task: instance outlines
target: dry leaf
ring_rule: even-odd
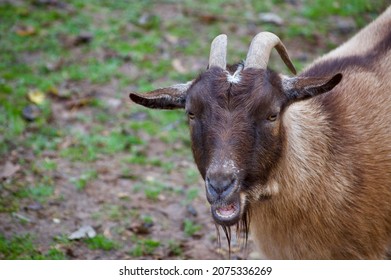
[[[36,33],[36,29],[34,27],[30,26],[21,26],[16,29],[16,33],[20,36],[27,36],[34,35]]]
[[[27,223],[31,222],[31,219],[21,214],[14,212],[12,214],[13,218],[14,217],[20,220],[20,221],[27,222]]]
[[[44,93],[38,90],[32,90],[30,91],[29,91],[27,96],[28,96],[29,101],[30,101],[35,104],[39,105],[43,103],[45,99],[45,97]]]
[[[173,45],[177,45],[179,42],[179,38],[176,36],[174,36],[170,34],[166,34],[165,36],[164,34],[164,37],[169,43]]]
[[[185,74],[189,72],[188,71],[183,65],[182,62],[178,59],[173,59],[172,64],[173,68],[179,73],[181,74]]]
[[[96,236],[96,233],[94,229],[89,225],[85,225],[87,226],[83,226],[76,231],[70,234],[68,237],[69,240],[75,240],[85,238],[92,238]]]
[[[89,105],[94,100],[91,98],[80,98],[76,100],[72,100],[66,103],[66,107],[69,109],[75,109],[83,107]]]
[[[16,172],[20,170],[20,166],[19,165],[15,165],[10,162],[6,162],[3,168],[3,169],[0,173],[0,179],[6,179],[13,176]]]

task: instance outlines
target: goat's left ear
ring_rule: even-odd
[[[333,89],[342,79],[342,75],[343,74],[339,73],[331,77],[303,77],[285,78],[283,81],[283,85],[285,93],[289,101],[293,102],[310,98],[327,92]]]
[[[129,96],[132,101],[143,106],[154,109],[181,109],[185,108],[186,98],[187,92],[191,85],[192,85],[193,81],[191,81],[184,84],[178,84],[170,87],[157,89],[147,93],[143,94],[134,93],[130,93]]]

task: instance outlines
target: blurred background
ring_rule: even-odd
[[[180,111],[157,111],[147,110],[131,103],[128,97],[130,91],[142,92],[192,79],[207,67],[211,39],[221,33],[228,34],[228,63],[235,63],[244,59],[252,37],[260,31],[272,31],[282,39],[297,69],[301,70],[316,57],[339,45],[381,13],[390,4],[390,0],[318,0],[209,0],[205,1],[177,0],[154,1],[68,0],[0,0],[0,259],[228,259],[227,245],[223,237],[220,246],[206,200],[202,181],[193,162],[185,115]],[[231,259],[259,258],[251,243],[247,250],[240,249],[240,240],[233,243]],[[273,69],[288,74],[278,56],[273,54],[270,64]]]

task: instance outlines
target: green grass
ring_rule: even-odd
[[[61,251],[55,248],[51,248],[45,252],[41,252],[34,243],[34,239],[30,234],[22,235],[16,235],[9,239],[7,239],[4,235],[0,234],[0,259],[20,260],[23,259],[39,260],[44,259],[55,260],[59,260],[66,259],[65,254]]]
[[[147,199],[151,200],[152,201],[157,201],[159,197],[163,192],[168,195],[173,193],[175,191],[172,187],[165,183],[154,179],[150,180],[145,180],[143,186],[141,186]]]
[[[186,236],[190,237],[193,236],[202,229],[202,226],[197,224],[191,220],[189,219],[185,219],[183,223],[183,230]]]
[[[157,248],[162,245],[161,244],[160,241],[159,241],[152,239],[138,239],[130,252],[130,255],[134,257],[141,257],[147,255],[152,255]]]
[[[183,250],[181,245],[178,241],[174,240],[169,240],[168,243],[168,248],[170,255],[177,256],[182,256],[183,254]]]
[[[75,161],[83,161],[87,162],[96,160],[99,154],[114,154],[123,151],[129,150],[132,145],[139,145],[143,143],[139,137],[132,135],[128,135],[123,131],[114,130],[108,133],[104,132],[87,134],[78,134],[74,135],[74,144],[60,151],[60,155]]]
[[[118,247],[118,244],[112,240],[104,236],[104,235],[99,234],[95,236],[95,237],[87,239],[84,241],[87,245],[89,249],[95,250],[100,249],[105,251],[109,251],[114,249]]]
[[[164,173],[169,173],[174,169],[175,165],[175,163],[165,158],[161,159],[156,157],[148,157],[147,154],[147,143],[143,143],[143,144],[136,145],[132,145],[129,155],[128,155],[122,159],[122,162],[124,166],[124,168],[129,168],[129,165],[133,165],[150,166],[161,168],[163,169]]]
[[[192,185],[198,182],[199,178],[200,178],[199,171],[195,168],[188,168],[185,172],[185,183],[188,185]]]
[[[16,197],[21,198],[30,198],[34,200],[38,201],[42,203],[47,201],[47,199],[51,197],[54,193],[54,187],[50,185],[44,184],[37,184],[39,185],[31,186],[19,189],[15,194]]]
[[[196,199],[199,195],[199,189],[197,188],[192,188],[188,190],[186,194],[186,202],[189,203]]]
[[[79,177],[75,178],[71,178],[70,181],[75,185],[76,189],[80,191],[84,190],[88,183],[92,181],[98,177],[98,174],[96,170],[90,170],[82,173]]]
[[[42,163],[42,168],[43,168],[48,171],[52,171],[57,169],[57,163],[54,161],[50,159],[46,158],[45,158]]]
[[[153,222],[153,217],[149,215],[146,215],[142,217],[142,219],[143,223],[148,224],[153,224],[154,220]]]

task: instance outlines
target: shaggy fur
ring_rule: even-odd
[[[148,107],[164,109],[183,108],[188,114],[194,159],[205,182],[206,196],[211,205],[211,212],[216,224],[220,224],[230,243],[231,237],[231,226],[236,226],[239,233],[244,232],[246,240],[249,232],[265,256],[271,259],[385,259],[391,251],[391,8],[388,8],[381,16],[346,43],[317,60],[296,77],[287,77],[266,69],[243,68],[242,64],[224,67],[211,67],[196,79],[185,85],[156,90],[143,95],[131,93],[130,98],[135,102]],[[234,214],[223,217],[217,215],[222,211]]]
[[[283,259],[381,259],[386,258],[391,246],[391,53],[391,9],[389,8],[381,17],[363,30],[350,41],[317,61],[303,72],[300,76],[320,76],[340,72],[344,75],[341,82],[334,90],[307,101],[292,104],[284,114],[283,127],[285,136],[283,158],[271,177],[269,184],[278,184],[279,194],[269,201],[251,204],[252,213],[251,231],[260,248],[268,258]]]

